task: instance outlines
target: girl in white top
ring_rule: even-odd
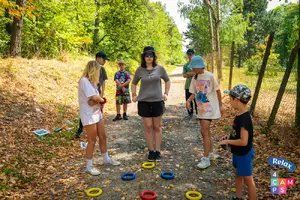
[[[189,110],[191,109],[190,102],[194,99],[196,99],[197,107],[198,111],[197,118],[200,120],[201,134],[203,138],[204,148],[204,157],[201,158],[201,162],[197,166],[200,168],[206,168],[210,166],[210,160],[216,159],[213,153],[213,147],[212,140],[210,132],[210,125],[212,120],[218,119],[221,117],[222,103],[221,94],[218,83],[215,77],[212,73],[205,70],[206,66],[202,57],[200,56],[193,56],[190,63],[189,67],[191,67],[193,71],[196,75],[192,79],[189,91],[192,95],[188,99],[186,103],[187,109]]]
[[[97,84],[99,80],[100,66],[97,61],[90,61],[86,66],[79,82],[78,91],[79,104],[80,112],[80,116],[82,123],[86,130],[88,139],[88,144],[86,150],[86,154],[87,162],[86,171],[92,175],[99,175],[100,173],[98,170],[92,167],[92,159],[95,145],[98,137],[99,137],[99,144],[101,153],[104,154],[104,163],[109,163],[115,165],[120,165],[120,163],[111,159],[108,155],[107,150],[107,146],[106,135],[104,127],[104,122],[100,108],[100,103],[104,103],[104,99],[100,97],[99,93],[97,89]]]

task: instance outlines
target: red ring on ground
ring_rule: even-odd
[[[157,198],[157,194],[153,191],[150,190],[147,190],[143,191],[140,195],[140,197],[144,200],[153,200]],[[153,195],[151,196],[144,196],[146,195]]]

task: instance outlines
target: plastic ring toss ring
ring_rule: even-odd
[[[188,191],[186,194],[186,198],[190,200],[200,200],[202,198],[202,194],[200,192],[194,191]]]
[[[123,173],[121,177],[123,179],[121,180],[130,181],[128,180],[133,180],[137,177],[136,176],[134,173],[130,172],[125,172],[127,173]]]
[[[161,178],[168,180],[170,180],[174,178],[175,176],[176,175],[172,172],[163,172],[160,174]]]
[[[86,191],[86,195],[89,197],[96,197],[101,195],[102,194],[102,190],[99,188],[91,188],[87,190]],[[97,193],[94,193],[95,192]]]
[[[142,199],[143,200],[155,200],[157,197],[157,195],[154,191],[148,190],[144,191],[140,194],[140,196]]]
[[[155,167],[155,163],[153,162],[144,162],[142,165],[142,167],[147,169],[151,169]]]

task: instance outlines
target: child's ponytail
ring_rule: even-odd
[[[197,73],[194,77],[195,81],[197,79],[198,75]]]

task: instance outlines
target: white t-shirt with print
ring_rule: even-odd
[[[97,123],[102,119],[102,115],[99,104],[97,104],[93,106],[92,107],[88,105],[88,101],[90,97],[95,95],[99,95],[99,93],[96,85],[92,85],[92,84],[86,77],[82,77],[79,82],[78,93],[79,104],[80,112],[80,116],[83,126]]]
[[[211,72],[206,71],[202,74],[198,74],[198,75],[196,80],[193,76],[192,81],[189,90],[190,93],[195,94],[198,112],[197,118],[204,119],[217,119],[221,117],[218,99],[217,96],[216,90],[219,90],[219,86],[217,81],[215,77]]]

